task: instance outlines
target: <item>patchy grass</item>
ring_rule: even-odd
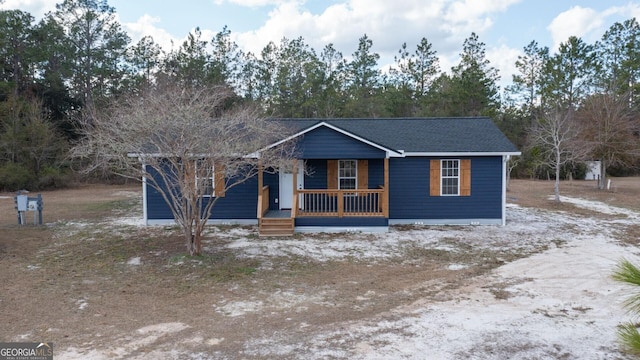
[[[562,181],[560,185],[560,192],[561,196],[566,196],[597,201],[612,205],[629,209],[635,211],[640,211],[640,203],[636,200],[640,198],[640,177],[627,177],[623,178],[611,178],[613,186],[610,190],[599,190],[595,181]],[[509,188],[507,194],[509,201],[523,206],[560,211],[569,211],[576,210],[575,207],[569,204],[556,204],[550,197],[553,193],[554,181],[512,179],[509,184]]]
[[[84,210],[88,212],[99,213],[129,213],[139,205],[138,199],[134,198],[130,198],[126,199],[121,199],[102,202],[84,204],[83,206]]]
[[[177,358],[235,358],[240,354],[246,359],[289,358],[347,358],[359,354],[353,349],[373,353],[382,348],[399,347],[406,338],[430,339],[437,332],[422,335],[409,321],[422,315],[441,311],[424,310],[427,305],[449,306],[458,302],[474,307],[473,289],[479,286],[484,296],[498,301],[493,304],[513,302],[518,286],[532,279],[495,276],[499,270],[521,259],[553,250],[570,251],[574,245],[567,245],[574,237],[587,236],[578,219],[625,220],[620,214],[608,215],[566,203],[558,205],[548,200],[553,183],[513,180],[509,195],[517,205],[544,210],[532,217],[536,224],[526,223],[534,210],[512,209],[510,221],[527,225],[519,228],[448,226],[396,226],[387,234],[297,234],[291,238],[258,238],[255,227],[223,226],[207,228],[203,256],[186,256],[186,246],[176,227],[142,227],[120,224],[110,219],[141,214],[139,188],[124,187],[86,187],[44,194],[46,227],[16,226],[13,217],[3,220],[0,236],[0,279],[3,283],[0,310],[4,315],[0,338],[9,341],[55,341],[58,349],[94,349],[107,357],[142,357],[146,354]],[[530,358],[545,356],[527,355],[540,348],[560,358],[578,358],[563,346],[555,348],[516,339],[502,343],[500,334],[478,332],[489,341],[479,355],[460,348],[458,355],[498,357],[511,353]],[[639,192],[621,178],[614,192],[598,192],[585,182],[563,183],[561,194],[602,201],[630,209],[638,208]],[[558,321],[567,319],[581,322],[568,325],[590,324],[581,318],[599,310],[588,303],[573,303],[557,308],[536,306],[531,314]],[[633,251],[639,245],[640,225],[621,223],[611,231]],[[141,331],[160,323],[177,332]],[[533,324],[539,317],[520,319],[513,324]],[[6,213],[11,213],[11,204],[1,203]],[[588,298],[600,290],[578,294]],[[562,217],[565,223],[554,223],[555,217]]]

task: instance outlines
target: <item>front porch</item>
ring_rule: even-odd
[[[388,192],[389,176],[389,161],[386,157],[383,162],[383,173],[384,183],[375,189],[351,189],[347,190],[335,189],[303,189],[299,188],[298,176],[305,176],[298,173],[297,159],[295,160],[292,173],[292,190],[291,209],[276,209],[270,208],[270,186],[264,184],[262,168],[258,173],[258,190],[257,214],[260,236],[292,236],[296,227],[296,219],[305,224],[307,228],[315,226],[332,226],[323,224],[340,223],[342,228],[357,228],[364,224],[370,224],[372,219],[380,219],[374,223],[380,223],[380,220],[387,220],[389,216],[389,196]]]

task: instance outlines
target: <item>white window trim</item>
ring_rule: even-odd
[[[460,187],[461,177],[461,171],[460,167],[461,163],[460,159],[441,159],[440,168],[440,196],[460,196],[461,191]],[[443,181],[445,178],[448,179],[453,178],[457,179],[457,190],[456,194],[444,194],[444,186]],[[453,161],[457,162],[457,169],[458,171],[457,176],[445,176],[444,173],[445,173],[444,168],[445,170],[444,163],[447,161]]]
[[[204,194],[201,196],[206,197],[215,197],[215,191],[216,187],[215,180],[215,169],[212,165],[211,172],[211,176],[207,178],[211,181],[212,190],[211,194]],[[194,179],[196,188],[198,186],[200,179],[198,175],[198,171],[199,161],[196,161],[195,164],[195,179]]]
[[[338,189],[341,190],[357,190],[358,184],[358,160],[356,159],[341,159],[343,160],[338,160]],[[353,177],[344,177],[340,175],[341,164],[345,161],[354,161],[355,163],[355,176]],[[354,188],[352,189],[342,189],[341,186],[341,179],[353,179],[354,181]]]

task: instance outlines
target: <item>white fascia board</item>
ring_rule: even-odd
[[[147,199],[148,201],[147,194],[148,188],[147,181],[147,177],[143,175],[142,180],[142,194],[143,200],[142,198],[143,206],[143,216],[145,225],[149,224],[148,223],[148,216]],[[146,174],[146,165],[144,164],[142,166],[143,170]]]
[[[404,152],[404,156],[409,157],[449,157],[472,156],[504,156],[506,155],[517,156],[521,155],[521,152]]]
[[[148,153],[150,154],[142,153],[128,153],[126,157],[135,158],[139,158],[142,162],[142,159],[146,157],[151,158],[172,157],[172,155],[165,154],[159,153]],[[231,157],[242,158],[256,158],[256,159],[260,158],[260,152],[254,152],[249,154],[243,155],[239,154],[231,155]],[[206,158],[210,155],[206,154],[192,154],[191,156],[194,158]]]
[[[127,153],[127,157],[134,158],[153,157],[162,157],[162,154],[160,153]]]
[[[507,188],[506,184],[507,178],[507,164],[509,160],[510,156],[508,155],[504,155],[502,163],[502,186],[501,209],[501,225],[504,226],[506,225],[506,198]]]
[[[293,139],[297,137],[301,136],[322,126],[324,126],[361,142],[376,148],[383,151],[387,154],[387,157],[403,157],[402,153],[398,151],[384,147],[380,145],[360,137],[354,134],[334,126],[326,122],[321,122],[314,125],[277,142],[266,147],[258,151],[259,152],[266,150],[284,143]]]

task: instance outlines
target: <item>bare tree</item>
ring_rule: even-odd
[[[565,110],[557,109],[536,119],[533,124],[529,136],[529,142],[530,146],[535,148],[537,153],[540,154],[541,164],[553,168],[555,173],[554,198],[556,202],[560,203],[560,173],[563,166],[572,162],[584,160],[590,150],[589,144],[584,141],[580,138],[580,128],[572,110]]]
[[[201,87],[187,88],[168,86],[136,96],[121,99],[108,110],[94,116],[94,122],[86,127],[85,140],[72,150],[75,156],[89,160],[90,165],[87,170],[108,167],[123,176],[144,179],[146,184],[159,192],[172,211],[175,220],[182,230],[190,255],[200,255],[202,250],[201,241],[204,228],[217,201],[222,198],[227,190],[252,178],[261,168],[275,170],[281,164],[292,158],[292,143],[287,143],[264,150],[266,146],[279,140],[287,131],[277,122],[264,119],[257,108],[246,106],[230,106],[234,94],[226,87],[205,88]]]
[[[509,156],[507,162],[506,186],[507,191],[511,189],[509,187],[511,178],[511,174],[514,168],[516,168],[519,164],[521,160],[521,157],[516,158]]]
[[[577,115],[581,125],[581,137],[591,144],[591,156],[601,161],[599,189],[605,189],[607,167],[616,165],[631,166],[640,154],[640,143],[637,137],[638,125],[629,106],[629,99],[627,95],[623,96],[612,94],[597,94],[587,98]]]

